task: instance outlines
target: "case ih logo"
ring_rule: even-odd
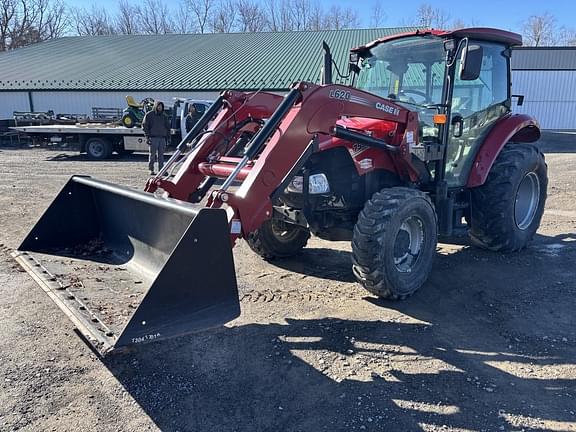
[[[400,112],[400,109],[394,107],[386,104],[383,104],[379,102],[375,103],[375,108],[382,111],[393,115],[398,116]]]
[[[347,91],[339,89],[334,89],[329,91],[329,98],[341,100],[350,100],[351,96],[351,95],[350,91]]]

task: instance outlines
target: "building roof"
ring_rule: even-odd
[[[522,47],[520,48],[515,48],[513,52],[511,65],[513,70],[565,70],[572,71],[576,70],[576,47]]]
[[[109,90],[208,91],[227,89],[249,90],[262,88],[268,90],[287,90],[293,82],[303,80],[315,82],[319,80],[322,61],[322,41],[326,41],[342,74],[346,75],[349,49],[388,35],[416,30],[416,27],[389,28],[295,32],[139,35],[65,37],[40,43],[0,54],[0,91],[21,90]],[[338,80],[334,73],[335,81],[345,84],[346,80]]]

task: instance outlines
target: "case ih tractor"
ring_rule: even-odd
[[[256,253],[269,260],[298,254],[312,234],[324,239],[352,241],[352,269],[360,285],[376,296],[400,300],[412,294],[425,283],[432,267],[438,238],[468,232],[474,244],[497,252],[520,251],[534,237],[543,213],[547,187],[547,170],[543,155],[531,144],[540,137],[539,125],[531,116],[511,114],[510,49],[522,43],[520,35],[493,29],[475,28],[452,31],[421,31],[387,37],[353,49],[350,54],[351,86],[331,84],[329,51],[325,59],[325,84],[296,83],[285,97],[265,92],[224,91],[189,133],[162,171],[148,181],[144,193],[86,177],[72,177],[14,255],[102,353],[227,322],[239,315],[240,310],[231,248],[242,237]],[[114,332],[51,272],[30,252],[124,265],[149,283],[144,298],[121,332]],[[99,245],[100,251],[78,252],[86,244]]]

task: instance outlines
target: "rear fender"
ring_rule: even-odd
[[[540,138],[541,134],[538,122],[533,118],[524,114],[515,114],[513,115],[508,115],[498,122],[488,134],[476,156],[468,179],[467,186],[469,188],[480,186],[485,182],[493,164],[503,147],[509,142],[535,142]]]

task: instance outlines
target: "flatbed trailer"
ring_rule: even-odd
[[[101,160],[109,158],[113,153],[124,154],[135,152],[149,152],[144,132],[141,127],[128,128],[115,123],[79,123],[71,125],[54,125],[20,126],[9,128],[27,135],[34,139],[49,143],[78,143],[80,153],[86,153],[90,159]],[[175,106],[178,110],[171,120],[171,127],[170,139],[167,146],[168,151],[172,150],[179,144],[186,132],[185,119],[189,104],[193,103],[197,106],[202,105],[206,107],[210,106],[212,102],[208,101],[194,101],[181,99]]]
[[[47,142],[54,143],[73,142],[78,144],[81,153],[86,153],[90,159],[100,160],[109,158],[113,152],[120,154],[136,152],[148,152],[148,147],[143,130],[138,127],[130,128],[109,124],[88,124],[30,126],[14,127],[10,128],[34,138],[39,138]],[[175,147],[182,138],[180,129],[171,129],[171,138],[168,144],[168,149]]]

